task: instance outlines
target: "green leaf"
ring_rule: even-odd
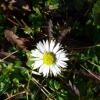
[[[98,1],[94,4],[94,6],[92,10],[94,20],[94,24],[98,25],[99,28],[100,26],[100,0],[96,0]]]
[[[14,78],[13,81],[16,85],[19,84],[19,80],[16,78]]]
[[[64,98],[60,96],[59,97],[58,95],[57,100],[64,100]]]
[[[24,32],[27,34],[29,34],[33,32],[33,31],[30,27],[26,26],[24,28]]]
[[[52,89],[50,90],[54,90],[54,84],[53,80],[50,80],[49,83],[49,87]]]
[[[45,3],[47,7],[48,5],[50,9],[58,9],[59,5],[59,0],[47,0]]]
[[[31,67],[31,66],[34,62],[34,60],[32,60],[31,52],[29,51],[30,52],[26,52],[27,57],[28,59],[26,65],[27,63],[27,66]]]
[[[60,83],[59,85],[58,81],[54,81],[54,86],[56,90],[60,89]]]
[[[49,87],[54,91],[59,90],[61,87],[60,83],[58,81],[54,80],[50,80],[49,83]]]

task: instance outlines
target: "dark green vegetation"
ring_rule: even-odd
[[[100,100],[100,0],[0,0],[0,100]],[[66,70],[62,71],[62,75],[55,78],[53,77],[44,78],[44,77],[31,73],[31,68],[29,58],[29,51],[35,48],[35,44],[42,39],[55,39],[63,45],[69,54],[68,68]]]

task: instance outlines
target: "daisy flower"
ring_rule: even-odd
[[[31,50],[31,55],[34,60],[34,63],[32,65],[33,69],[38,69],[40,74],[42,73],[44,77],[48,77],[49,75],[53,76],[52,75],[56,76],[60,74],[61,72],[61,68],[66,68],[67,66],[66,60],[67,61],[69,60],[66,53],[65,52],[60,43],[58,43],[56,44],[55,40],[51,40],[50,43],[48,40],[44,41],[44,39],[41,43],[41,40],[38,44],[37,42],[36,48],[35,50]]]

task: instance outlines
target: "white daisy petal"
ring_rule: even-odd
[[[43,39],[43,44],[45,48],[46,43]]]
[[[39,42],[37,45],[38,50],[43,53],[44,51],[44,46],[42,42]]]
[[[60,56],[61,58],[66,57],[66,54],[65,53],[61,53]]]
[[[60,74],[61,71],[60,70],[57,66],[58,65],[52,65],[54,66],[50,67],[50,71],[52,72],[54,76],[58,76],[56,75]]]
[[[46,66],[45,67],[43,70],[43,74],[44,78],[46,76],[48,76],[49,72],[49,68],[50,67]]]
[[[53,49],[55,45],[55,41],[51,40],[50,45],[50,51],[52,52]]]
[[[67,66],[67,64],[66,63],[62,61],[58,61],[56,64],[61,67],[64,68],[68,67]]]
[[[44,63],[39,69],[39,73],[43,73],[43,70],[45,67]]]
[[[61,72],[60,68],[56,65],[55,66],[55,67],[57,74],[60,74]]]
[[[37,50],[31,50],[31,56],[36,57],[37,57],[36,52],[37,54]]]
[[[57,76],[56,72],[57,72],[55,68],[56,67],[51,66],[50,69],[50,73],[51,73],[55,76]]]
[[[53,52],[55,53],[59,50],[61,46],[60,47],[60,43],[59,43],[54,47]]]
[[[40,51],[36,50],[31,50],[32,53],[31,56],[36,57],[42,58],[43,55]]]
[[[56,57],[58,60],[67,61],[69,60],[68,57],[67,58],[65,53],[58,53],[60,54],[56,54]]]
[[[45,46],[46,51],[48,52],[49,50],[49,43],[47,39]]]
[[[61,49],[62,50],[57,51],[56,54],[57,55],[61,54],[61,53],[65,51]]]
[[[67,61],[70,60],[66,57],[62,57],[64,58],[60,58],[59,60],[63,61]]]
[[[41,60],[37,60],[39,61],[35,61],[33,69],[36,69],[43,65],[43,61]]]

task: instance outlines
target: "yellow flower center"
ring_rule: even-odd
[[[45,54],[44,52],[43,59],[43,63],[49,65],[51,65],[55,63],[56,59],[55,55],[53,54],[55,53],[50,52],[46,52]]]

